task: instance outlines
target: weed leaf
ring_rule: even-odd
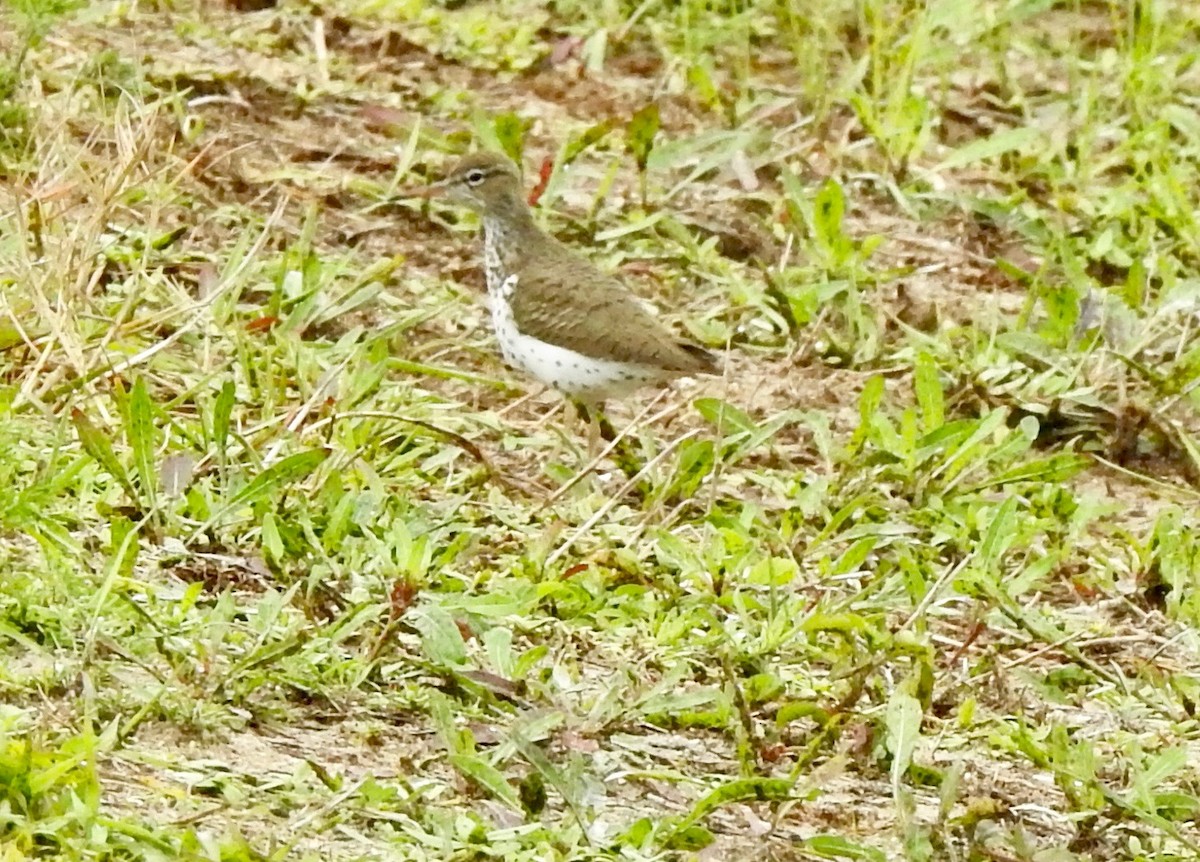
[[[155,451],[157,446],[153,418],[153,406],[146,386],[144,377],[139,375],[136,379],[130,395],[128,417],[127,437],[134,455],[134,461],[144,500],[150,508],[154,508],[157,483]]]
[[[139,498],[125,469],[118,459],[112,446],[110,436],[98,429],[84,413],[77,408],[72,408],[71,415],[72,422],[84,451],[105,469],[124,489],[132,502],[136,502]]]
[[[322,448],[293,454],[266,468],[247,485],[237,492],[228,506],[233,508],[256,501],[278,487],[284,486],[307,476],[329,456],[329,450]]]
[[[656,103],[650,103],[637,111],[630,120],[627,129],[626,138],[627,144],[636,161],[639,172],[644,172],[654,145],[654,140],[660,128],[660,118],[659,109]]]
[[[227,379],[222,386],[213,409],[212,426],[211,430],[212,440],[222,461],[225,456],[227,447],[232,414],[236,396],[236,387],[233,379]]]
[[[902,688],[898,688],[889,701],[886,712],[885,719],[887,734],[887,746],[892,755],[891,776],[894,792],[899,792],[904,776],[912,762],[912,757],[919,736],[922,711],[919,700]]]

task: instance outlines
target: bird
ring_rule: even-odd
[[[579,253],[539,228],[523,194],[520,168],[505,155],[482,151],[463,156],[440,180],[414,192],[423,198],[441,197],[474,210],[482,218],[483,261],[493,328],[505,362],[569,397],[586,419],[593,410],[600,412],[606,399],[622,397],[646,385],[666,383],[680,377],[720,373],[717,357],[703,347],[677,336],[660,321],[615,277],[604,272]]]

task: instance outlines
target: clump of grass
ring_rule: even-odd
[[[77,6],[77,0],[9,0],[0,14],[12,21],[17,44],[10,49],[8,58],[0,67],[0,172],[10,174],[22,156],[27,155],[31,142],[31,110],[24,100],[21,87],[31,49],[38,46],[52,27],[55,20]]]

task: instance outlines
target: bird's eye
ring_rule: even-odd
[[[479,169],[473,169],[466,174],[467,183],[471,186],[478,186],[485,180],[485,175],[483,171]]]

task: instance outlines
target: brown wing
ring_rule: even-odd
[[[641,303],[616,279],[602,272],[568,248],[554,241],[539,247],[535,262],[526,260],[519,270],[518,283],[512,298],[514,320],[520,333],[586,355],[645,365],[680,374],[716,373],[718,369],[716,358],[703,348],[678,338],[643,307]]]

